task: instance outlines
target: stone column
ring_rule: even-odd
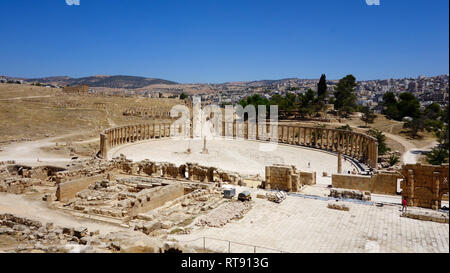
[[[374,169],[378,169],[378,142],[376,141],[374,141]]]
[[[303,129],[303,141],[304,141],[303,145],[305,146],[309,146],[308,135],[308,128],[306,127],[304,128]]]
[[[349,134],[347,131],[344,135],[343,143],[344,147],[344,154],[349,155]]]
[[[337,150],[342,152],[341,149],[341,140],[342,134],[339,130],[337,133],[338,142],[337,143]]]
[[[137,141],[140,141],[142,138],[142,125],[137,125],[136,128],[137,126],[136,130],[137,134]]]
[[[271,167],[267,166],[265,168],[265,189],[270,190],[271,188],[270,176],[271,176],[270,172],[270,168]]]
[[[299,128],[299,145],[304,145],[304,128],[300,127]]]
[[[410,169],[411,170],[408,170],[407,184],[406,196],[404,192],[404,194],[402,194],[405,199],[406,197],[407,201],[407,205],[410,206],[414,206],[415,204],[414,205],[415,193],[414,195],[415,189],[415,182],[414,171]]]
[[[361,135],[357,134],[355,142],[356,150],[356,155],[355,155],[358,159],[360,156],[360,136]]]
[[[354,157],[354,133],[351,133],[350,138],[350,156],[353,157]]]
[[[292,176],[290,175],[288,175],[287,187],[289,192],[293,191],[292,190]]]
[[[325,129],[320,129],[321,135],[320,133],[321,137],[321,146],[320,144],[321,149],[324,149],[325,131]]]
[[[433,179],[434,185],[433,190],[433,194],[432,209],[435,210],[439,210],[441,206],[440,193],[440,173],[438,172],[433,172]]]
[[[294,127],[290,126],[288,128],[288,142],[289,144],[293,144],[294,140]]]
[[[106,135],[105,134],[101,134],[100,137],[100,154],[101,158],[105,159],[107,158],[107,154],[108,150],[107,143],[108,139]]]
[[[342,153],[341,149],[338,149],[338,174],[341,174],[342,172]]]

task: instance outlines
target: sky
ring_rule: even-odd
[[[352,73],[359,80],[366,80],[440,75],[449,73],[449,0],[380,0],[380,5],[367,5],[366,0],[257,0],[80,0],[80,5],[67,5],[66,0],[0,0],[0,75],[31,78],[35,77],[56,76],[82,77],[96,75],[129,75],[170,80],[182,83],[220,83],[224,82],[290,78],[319,78],[324,72],[328,79],[338,79]]]

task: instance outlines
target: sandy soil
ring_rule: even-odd
[[[55,146],[57,141],[61,139],[71,137],[80,134],[79,132],[56,137],[48,138],[40,140],[34,141],[24,142],[11,144],[4,147],[2,147],[2,151],[0,151],[0,161],[6,161],[13,160],[19,164],[24,164],[33,166],[51,163],[52,164],[63,164],[71,161],[71,157],[68,155],[62,155],[57,153],[47,152],[44,148],[48,147]]]

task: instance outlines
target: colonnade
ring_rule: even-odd
[[[147,108],[127,108],[123,113],[124,115],[129,116],[140,116],[145,117],[162,118],[166,118],[170,119],[171,118],[170,111],[164,110],[165,111],[151,109]]]
[[[342,130],[294,125],[279,125],[266,124],[266,132],[264,132],[264,127],[257,124],[247,123],[223,122],[222,127],[218,134],[225,137],[231,137],[242,138],[247,140],[276,141],[275,132],[278,132],[278,143],[314,148],[342,154],[353,158],[365,163],[369,166],[375,169],[377,168],[378,152],[378,143],[376,139],[370,136],[361,133]],[[146,140],[177,136],[185,129],[180,127],[176,128],[173,124],[169,123],[156,123],[132,125],[108,129],[100,135],[100,157],[106,158],[109,149],[117,146]],[[188,136],[193,138],[193,130],[191,129]]]

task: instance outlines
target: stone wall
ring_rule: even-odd
[[[407,200],[408,206],[414,206],[426,208],[430,208],[436,210],[440,209],[441,205],[441,201],[444,194],[448,194],[449,190],[448,180],[449,170],[449,165],[447,164],[439,166],[425,165],[417,164],[415,165],[405,165],[402,169],[402,175],[405,177],[401,184],[403,198]]]
[[[88,94],[88,85],[82,85],[80,86],[69,86],[63,87],[63,92],[73,94]]]
[[[101,180],[106,177],[103,175],[96,175],[98,176],[86,177],[79,179],[62,183],[59,183],[57,188],[56,195],[57,200],[62,202],[66,202],[70,200],[75,197],[77,193],[87,188],[88,188],[89,185],[93,184],[97,181]]]
[[[238,185],[243,179],[239,174],[232,172],[228,172],[217,168],[204,166],[192,163],[188,163],[178,166],[172,163],[162,162],[154,162],[147,160],[137,162],[133,162],[124,157],[114,158],[112,162],[115,168],[131,175],[140,175],[145,174],[154,177],[158,177],[176,179],[197,182],[224,182]]]
[[[265,141],[268,139],[277,139],[275,132],[278,130],[278,143],[309,147],[337,153],[339,151],[344,155],[351,157],[367,164],[375,169],[377,168],[378,156],[378,143],[376,139],[367,135],[361,133],[332,129],[287,125],[274,125],[268,124],[265,128],[254,124],[230,122],[222,122],[222,128],[220,135],[226,137],[239,137],[244,139]],[[179,124],[175,126],[171,123],[155,123],[134,125],[112,128],[101,133],[100,138],[100,151],[99,155],[103,158],[107,158],[109,149],[129,143],[133,143],[146,140],[177,136],[182,132],[186,133],[185,137],[193,137],[193,131],[184,125]],[[266,137],[262,137],[264,128],[266,131]]]
[[[294,166],[278,165],[273,166],[267,166],[265,173],[265,189],[274,189],[281,190],[289,192],[297,192],[301,189],[302,185],[310,185],[315,184],[316,180],[316,172],[298,172]]]
[[[184,188],[181,183],[175,183],[168,185],[151,189],[149,194],[150,200],[144,203],[138,213],[144,213],[161,206],[167,202],[175,199],[180,197],[184,195]]]
[[[300,171],[300,180],[303,185],[315,185],[316,183],[316,172],[310,172]]]
[[[353,189],[353,190],[366,191],[377,194],[393,195],[397,195],[397,180],[403,177],[396,173],[378,173],[371,176],[352,175],[340,174],[332,174],[332,185],[334,188]]]

